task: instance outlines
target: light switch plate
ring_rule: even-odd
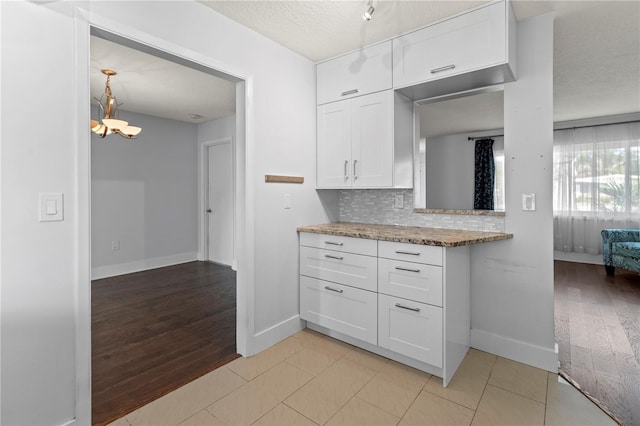
[[[536,195],[535,193],[532,193],[528,194],[522,194],[522,210],[527,211],[535,211],[536,209]]]
[[[60,221],[64,220],[64,216],[63,193],[39,193],[39,221],[43,222],[48,221]]]
[[[289,194],[284,194],[284,209],[291,209],[291,195]]]

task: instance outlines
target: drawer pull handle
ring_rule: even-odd
[[[343,246],[343,242],[327,241],[325,241],[325,244],[340,246]]]
[[[352,90],[345,91],[341,93],[341,96],[346,96],[359,93],[359,90],[357,89],[350,89]]]
[[[405,306],[399,303],[396,303],[395,306],[399,308],[408,310],[416,312],[420,312],[420,308],[414,308]],[[325,288],[327,288],[326,286]]]
[[[325,253],[325,257],[328,258],[339,260],[343,260],[343,257],[341,256],[337,256],[326,254]]]
[[[344,181],[346,182],[348,179],[348,173],[347,169],[348,165],[348,160],[345,160],[344,165]]]
[[[331,287],[327,286],[323,287],[327,290],[339,293],[343,293],[343,290],[341,289],[335,289]]]
[[[418,256],[421,254],[418,252],[412,252],[408,251],[397,250],[394,252],[398,254],[411,255]]]
[[[396,266],[395,269],[398,270],[410,272],[420,273],[420,269],[416,269],[401,267]]]
[[[439,68],[433,69],[429,72],[432,74],[435,74],[440,72],[452,69],[455,69],[455,65],[453,64],[445,66]]]

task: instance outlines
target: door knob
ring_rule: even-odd
[[[208,209],[207,210],[208,213],[212,213],[212,209],[210,208]]]

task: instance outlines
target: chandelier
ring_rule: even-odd
[[[107,76],[105,87],[105,93],[99,99],[95,98],[101,111],[102,118],[101,122],[97,120],[91,120],[91,131],[103,138],[108,135],[114,133],[119,135],[128,139],[132,139],[143,130],[140,127],[132,126],[126,121],[115,118],[117,115],[118,109],[122,104],[117,102],[115,96],[113,96],[110,85],[110,77],[117,74],[114,70],[104,69],[101,72]],[[106,96],[106,102],[102,102]]]

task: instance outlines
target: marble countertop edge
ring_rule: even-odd
[[[338,222],[297,227],[298,232],[318,233],[339,236],[361,238],[406,243],[447,247],[455,247],[511,239],[513,238],[513,234],[496,232],[477,231],[443,228],[432,228],[411,226],[371,224],[359,223]]]

